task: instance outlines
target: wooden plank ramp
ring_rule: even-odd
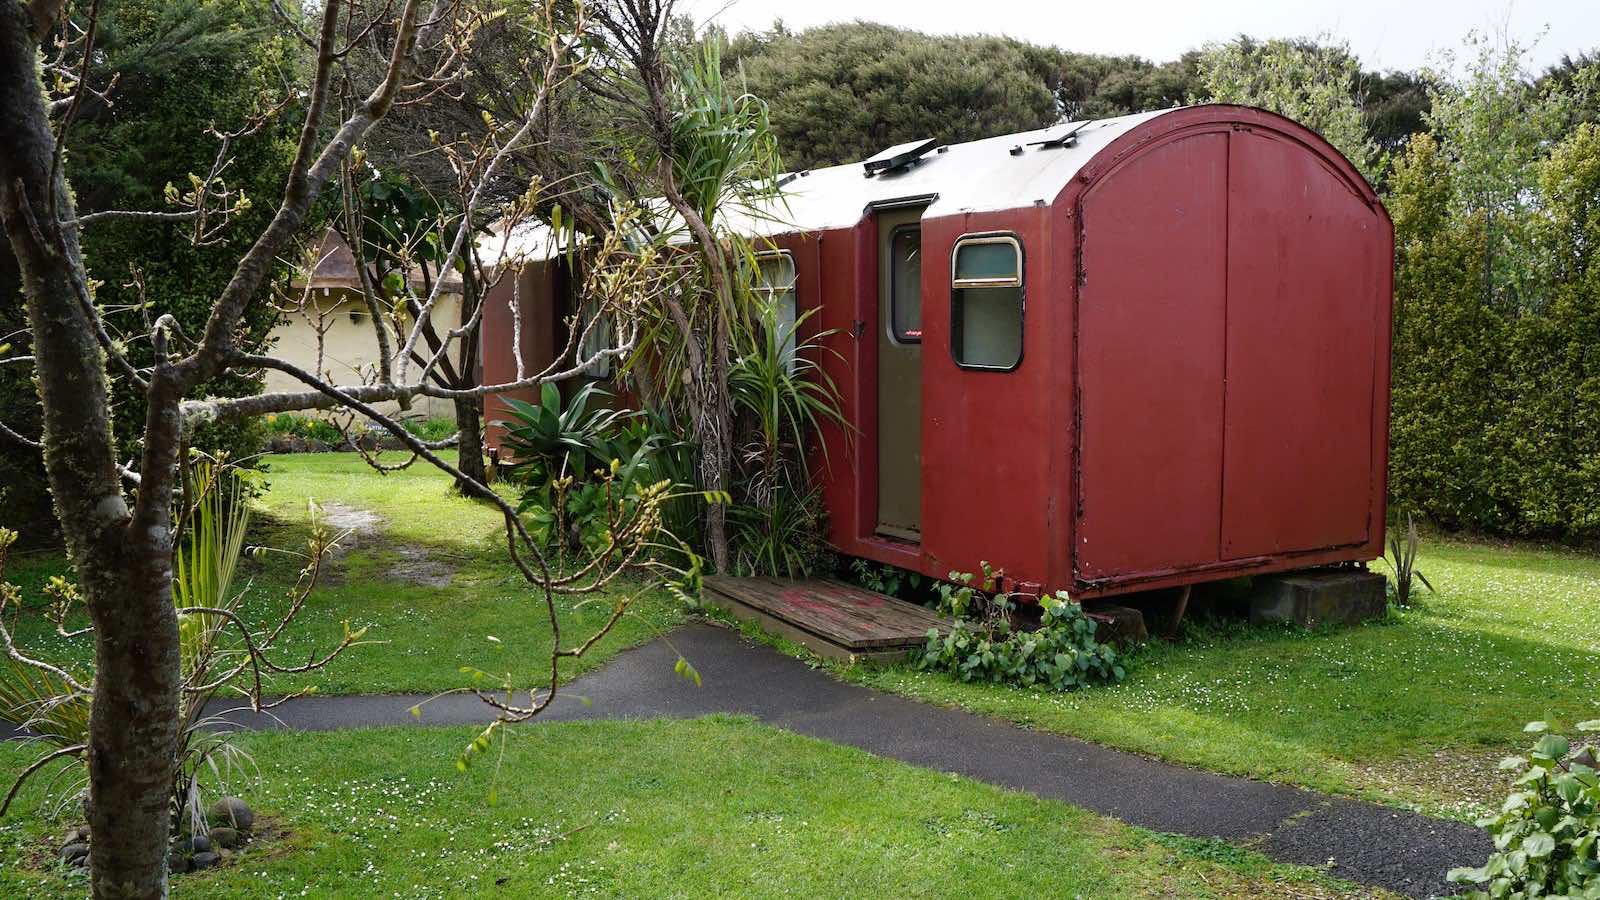
[[[765,630],[801,644],[822,656],[849,661],[895,662],[924,645],[929,629],[947,633],[952,623],[927,608],[836,580],[709,576],[704,579],[703,600],[726,610],[743,621],[754,621]]]

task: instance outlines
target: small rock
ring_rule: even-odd
[[[86,858],[89,852],[89,848],[87,844],[80,842],[67,844],[60,852],[60,858],[62,862],[70,864],[81,864],[76,861]]]
[[[174,850],[169,856],[169,871],[176,874],[187,873],[190,869],[190,857],[180,851]]]
[[[213,847],[211,839],[204,835],[199,835],[180,841],[179,846],[182,851],[191,854],[195,854],[212,851]]]
[[[222,826],[212,828],[209,834],[210,840],[214,848],[233,848],[238,846],[242,838],[239,831],[230,827]]]
[[[234,858],[235,852],[226,848],[216,851],[223,862],[224,861],[228,861]]]
[[[225,797],[213,804],[208,811],[208,819],[213,826],[228,826],[243,832],[249,832],[253,826],[254,814],[250,807],[241,799],[236,797]]]
[[[220,862],[221,858],[217,853],[211,852],[201,852],[195,854],[191,861],[196,870],[206,869],[215,866]]]
[[[1591,746],[1585,748],[1569,761],[1592,768],[1600,768],[1600,761],[1596,757],[1596,748]]]
[[[67,865],[73,868],[87,868],[89,861],[89,856],[86,854],[76,857],[70,860]]]

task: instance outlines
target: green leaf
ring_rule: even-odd
[[[1532,752],[1537,756],[1542,756],[1552,760],[1558,760],[1566,756],[1569,750],[1569,744],[1567,740],[1559,735],[1545,734],[1539,739]]]
[[[1555,840],[1553,836],[1544,832],[1536,832],[1523,839],[1522,848],[1530,858],[1540,858],[1550,855],[1555,849]]]
[[[702,686],[701,676],[689,661],[685,658],[680,656],[674,666],[675,673],[694,683],[696,687]]]
[[[1600,731],[1600,719],[1596,719],[1580,722],[1575,726],[1578,731],[1589,732]]]
[[[1534,721],[1526,724],[1524,728],[1524,733],[1539,733],[1548,731],[1550,726],[1546,721]]]

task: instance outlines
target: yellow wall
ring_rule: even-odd
[[[335,290],[326,297],[317,291],[317,308],[325,317],[326,326],[320,372],[338,386],[375,382],[378,358],[377,343],[370,318],[359,296]],[[304,314],[282,315],[273,333],[272,355],[309,371],[318,369],[316,330]],[[441,294],[431,315],[436,331],[441,332],[460,325],[460,297],[454,294]],[[419,397],[412,406],[409,416],[454,418],[454,407],[449,400]],[[285,373],[269,370],[266,375],[265,391],[270,392],[306,390],[303,384]],[[376,405],[382,412],[395,412],[399,404],[390,402]],[[452,364],[457,357],[458,346],[453,343],[450,354]],[[391,330],[391,340],[397,352],[401,338],[395,338]],[[351,320],[352,311],[359,312],[359,323]],[[413,363],[410,369],[413,379],[418,367]],[[310,312],[314,321],[318,313]]]

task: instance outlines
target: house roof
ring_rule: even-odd
[[[346,240],[337,229],[330,227],[323,234],[307,261],[307,266],[296,272],[291,282],[291,289],[297,291],[309,289],[313,291],[361,291],[362,287],[353,252]],[[452,271],[445,276],[441,292],[461,294],[463,287],[460,272]],[[425,282],[420,267],[412,266],[407,273],[407,279],[414,289],[421,290]]]
[[[308,258],[309,274],[304,268],[297,272],[291,286],[296,290],[362,290],[352,250],[339,232],[332,228],[328,228]]]

